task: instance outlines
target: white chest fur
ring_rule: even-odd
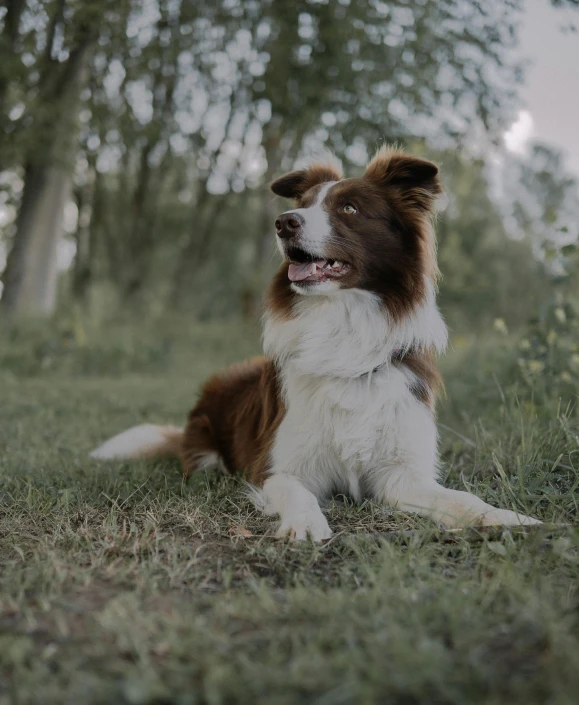
[[[391,366],[383,368],[369,378],[347,380],[338,378],[316,377],[299,373],[290,362],[283,373],[287,414],[278,431],[272,451],[272,467],[274,471],[289,472],[302,478],[308,487],[319,497],[326,495],[332,490],[346,492],[358,499],[366,493],[372,493],[373,474],[408,463],[411,459],[416,464],[417,447],[421,447],[425,462],[434,465],[436,448],[436,433],[430,411],[411,395],[406,374]]]
[[[436,459],[436,432],[430,411],[411,394],[409,387],[413,374],[388,363],[394,351],[417,346],[443,348],[446,341],[446,329],[434,302],[434,294],[401,325],[392,325],[376,297],[366,292],[348,290],[331,297],[307,298],[298,301],[295,318],[285,321],[265,319],[264,346],[267,353],[276,358],[280,367],[287,413],[278,431],[272,450],[272,471],[298,475],[319,498],[332,490],[345,491],[358,498],[371,489],[374,474],[408,462],[429,467],[432,474]]]

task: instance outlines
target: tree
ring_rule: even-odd
[[[576,178],[566,170],[562,153],[546,144],[533,143],[528,155],[518,157],[513,155],[506,158],[498,176],[502,188],[497,197],[505,223],[513,235],[528,238],[533,246],[536,258],[544,262],[548,271],[556,278],[565,271],[565,247],[579,241],[579,185]]]
[[[41,35],[45,47],[34,59],[34,69],[29,75],[31,96],[21,121],[28,134],[24,160],[24,187],[13,245],[9,253],[4,279],[4,288],[1,305],[10,314],[43,314],[53,312],[56,300],[56,246],[62,231],[64,206],[70,194],[76,144],[76,125],[80,92],[85,81],[90,52],[98,36],[97,29],[104,13],[103,6],[92,3],[76,3],[74,8],[63,0],[56,0],[47,6],[45,17],[33,13],[40,8],[28,7],[35,35]]]
[[[448,196],[448,206],[440,215],[437,225],[439,266],[441,271],[440,300],[441,308],[453,331],[467,331],[488,326],[494,319],[503,318],[511,328],[526,324],[537,303],[548,289],[549,281],[544,268],[534,255],[532,237],[525,237],[508,230],[501,202],[495,202],[489,179],[497,178],[482,160],[474,160],[452,151],[438,155],[437,161],[441,163],[443,184]]]

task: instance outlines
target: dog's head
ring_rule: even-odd
[[[435,164],[391,148],[381,148],[368,165],[363,177],[344,179],[334,167],[318,164],[284,175],[271,184],[273,193],[294,200],[297,207],[281,214],[275,221],[278,247],[286,260],[281,274],[293,291],[299,294],[331,295],[343,289],[357,288],[374,293],[381,298],[395,317],[417,303],[424,294],[428,282],[436,277],[435,241],[430,219],[436,197],[442,192]]]

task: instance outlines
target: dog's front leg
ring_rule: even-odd
[[[424,477],[424,473],[418,472],[409,467],[384,471],[381,489],[377,494],[380,500],[398,509],[413,512],[429,517],[449,527],[473,525],[480,526],[505,525],[526,525],[539,524],[542,522],[518,512],[496,508],[471,493],[449,489],[442,486],[433,479]]]
[[[330,538],[332,532],[320,508],[316,496],[304,486],[298,477],[282,472],[274,473],[265,482],[263,486],[264,512],[268,515],[280,515],[280,525],[276,536],[280,538],[288,536],[296,540],[304,540],[309,537],[314,541],[319,541]]]

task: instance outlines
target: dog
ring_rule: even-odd
[[[437,165],[386,145],[377,152],[360,178],[344,178],[335,165],[319,163],[283,175],[270,185],[274,194],[294,201],[296,205],[275,220],[276,242],[284,260],[266,295],[263,334],[264,355],[232,366],[208,380],[184,428],[141,425],[119,434],[91,453],[94,458],[147,457],[174,454],[180,457],[185,475],[218,465],[233,473],[245,473],[255,501],[265,514],[279,516],[278,537],[318,541],[328,540],[333,533],[319,503],[338,492],[359,501],[366,497],[406,512],[415,512],[450,527],[470,525],[527,525],[541,523],[523,514],[493,507],[471,493],[446,488],[440,484],[434,402],[442,383],[435,359],[447,346],[447,329],[436,303],[437,266],[433,214],[436,200],[442,192]]]

